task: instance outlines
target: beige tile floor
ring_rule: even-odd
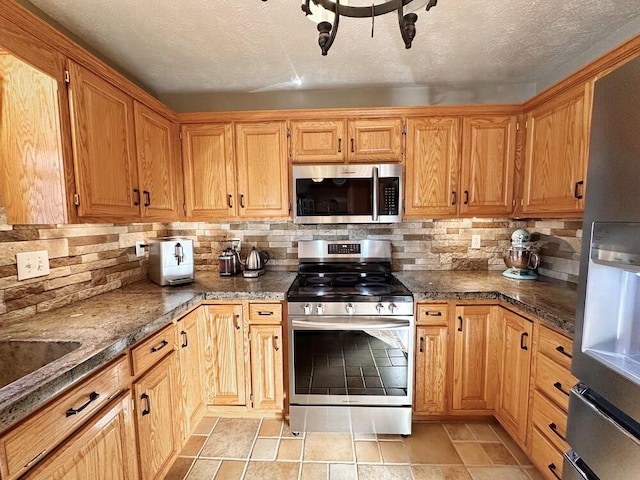
[[[189,440],[166,478],[170,480],[421,480],[539,480],[543,478],[498,423],[414,423],[412,435],[406,438],[396,435],[356,435],[333,433],[306,433],[296,437],[292,435],[285,421],[269,420],[205,417]]]

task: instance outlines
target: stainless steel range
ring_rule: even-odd
[[[289,365],[290,425],[293,432],[310,431],[343,431],[367,433],[391,433],[409,435],[411,430],[414,336],[413,296],[409,290],[391,274],[391,245],[389,241],[366,240],[362,241],[300,241],[298,245],[298,275],[287,293],[289,305]]]

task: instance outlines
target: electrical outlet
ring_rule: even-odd
[[[23,280],[48,275],[50,272],[48,253],[47,249],[46,250],[38,251],[19,253],[16,254],[18,280]]]
[[[141,241],[136,241],[135,244],[135,251],[136,257],[144,257],[145,255],[145,251],[149,244]]]
[[[471,240],[471,249],[480,249],[481,247],[481,236],[479,235],[472,235]]]

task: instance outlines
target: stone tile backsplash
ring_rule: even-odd
[[[56,225],[8,225],[0,219],[0,325],[4,324],[124,286],[147,276],[147,259],[134,256],[135,241],[164,236],[185,236],[194,240],[196,270],[218,270],[217,257],[233,237],[242,239],[242,260],[253,246],[268,251],[272,259],[266,269],[295,270],[297,265],[297,241],[302,240],[322,239],[333,240],[385,239],[393,243],[393,270],[504,270],[503,253],[510,244],[511,233],[518,228],[528,228],[542,257],[539,274],[577,283],[582,227],[581,221],[555,220],[467,219],[411,221],[390,225],[295,225],[290,222],[179,223],[114,225],[110,224]],[[17,282],[16,253],[43,249],[49,250],[51,274],[47,276]],[[470,249],[472,235],[481,235],[481,250]]]

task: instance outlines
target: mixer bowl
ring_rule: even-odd
[[[539,258],[538,254],[533,252],[527,248],[522,248],[510,247],[505,254],[503,258],[507,267],[521,270],[538,268],[537,267],[539,263]]]

